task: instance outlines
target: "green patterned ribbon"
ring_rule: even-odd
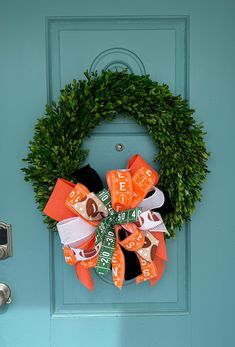
[[[109,212],[108,216],[102,220],[96,230],[96,245],[102,242],[101,250],[100,251],[97,265],[96,266],[97,272],[101,275],[106,274],[110,269],[111,264],[114,251],[116,243],[116,237],[115,233],[114,226],[126,223],[136,222],[142,210],[141,208],[136,208],[119,212],[116,212],[112,209],[110,193],[107,189],[104,189],[98,193],[97,196],[104,204],[107,208]]]

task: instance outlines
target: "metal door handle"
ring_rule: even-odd
[[[6,303],[7,304],[10,304],[11,302],[11,291],[9,287],[5,284],[4,283],[0,283],[0,308],[4,307]]]

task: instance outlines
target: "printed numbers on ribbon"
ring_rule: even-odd
[[[119,213],[118,216],[118,220],[119,224],[122,222],[120,221],[124,221],[126,217],[126,213],[124,211],[123,213]]]
[[[111,202],[111,198],[109,192],[108,193],[107,189],[103,189],[102,191],[97,194],[97,197],[106,205],[110,203]]]
[[[104,193],[99,196],[100,200],[103,202],[104,202],[109,199],[109,198],[108,194],[104,192]]]
[[[111,237],[114,237],[114,235],[113,231],[108,231],[107,235]]]
[[[135,219],[138,219],[140,215],[142,212],[139,208],[138,210],[133,210],[131,217]]]
[[[104,265],[108,264],[109,260],[108,258],[102,258],[104,257],[100,258],[101,263],[105,264]]]
[[[112,238],[107,237],[106,239],[107,243],[108,246],[114,243],[115,240]]]
[[[106,251],[104,251],[100,254],[104,257],[110,257],[110,253]]]

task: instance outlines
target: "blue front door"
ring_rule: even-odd
[[[188,4],[181,0],[165,3],[157,2],[124,1],[114,4],[91,1],[87,3],[43,1],[33,4],[25,1],[5,4],[1,13],[0,36],[2,52],[1,77],[1,186],[0,219],[13,225],[13,257],[0,262],[0,281],[8,284],[12,291],[12,303],[0,313],[0,347],[63,347],[69,345],[107,347],[148,346],[171,347],[210,347],[233,346],[232,319],[235,307],[233,297],[235,282],[232,275],[235,242],[233,230],[232,209],[234,187],[233,138],[234,125],[232,101],[235,90],[232,76],[234,71],[233,16],[234,4],[201,0]],[[153,289],[147,283],[137,286],[132,282],[118,291],[108,278],[102,278],[94,273],[95,291],[91,295],[76,278],[73,269],[64,263],[58,234],[49,234],[35,205],[32,187],[23,180],[21,159],[27,155],[27,144],[33,134],[35,121],[44,111],[44,103],[57,99],[61,88],[75,78],[83,78],[84,70],[120,69],[124,68],[137,74],[150,74],[151,78],[161,83],[167,83],[173,93],[180,94],[189,100],[191,107],[196,108],[196,119],[203,122],[208,133],[206,139],[208,148],[212,153],[209,164],[210,174],[203,188],[203,199],[198,205],[190,223],[177,233],[177,239],[167,241],[169,262],[163,278]],[[97,127],[84,146],[90,150],[88,161],[103,177],[108,169],[124,167],[129,157],[137,152],[152,164],[156,149],[143,128],[121,115],[117,120]],[[115,150],[118,143],[125,145],[122,153]]]

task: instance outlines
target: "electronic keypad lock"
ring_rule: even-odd
[[[0,260],[2,260],[12,256],[12,236],[11,225],[3,222],[0,222]]]

